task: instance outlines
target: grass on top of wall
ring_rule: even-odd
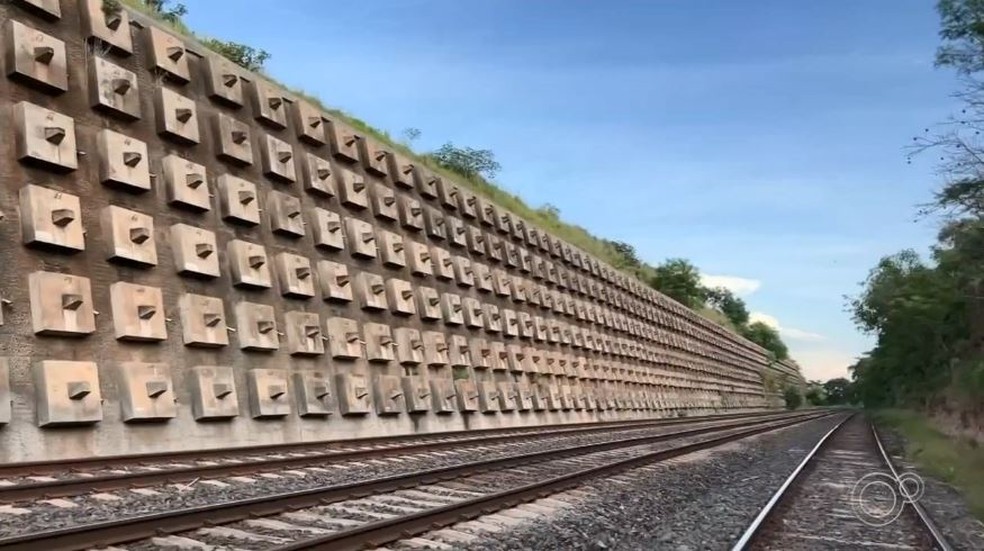
[[[414,151],[407,144],[394,139],[389,133],[373,126],[359,118],[327,104],[319,97],[302,89],[285,84],[262,72],[264,77],[282,87],[294,95],[315,105],[327,113],[421,165],[448,179],[489,199],[498,206],[507,210],[557,237],[606,262],[613,267],[633,276],[648,286],[654,275],[653,267],[647,264],[637,268],[629,266],[625,258],[604,240],[593,235],[583,227],[563,221],[548,209],[538,209],[530,206],[523,199],[481,176],[465,175],[447,169],[427,154]],[[104,5],[124,5],[154,20],[178,34],[201,42],[199,37],[178,17],[166,18],[146,5],[143,0],[104,0]],[[722,313],[707,307],[696,310],[696,313],[737,334],[736,328]]]
[[[467,176],[451,171],[440,165],[432,157],[414,151],[406,144],[394,139],[389,133],[373,126],[361,119],[327,104],[319,97],[302,89],[285,85],[264,72],[263,76],[300,98],[309,102],[357,130],[386,145],[394,151],[412,159],[417,163],[493,201],[496,205],[514,213],[570,243],[594,255],[615,267],[620,267],[623,262],[602,240],[592,235],[584,228],[559,220],[528,205],[519,197],[480,176]],[[141,0],[115,0],[151,18],[181,35],[200,41],[198,36],[179,18],[164,19]]]

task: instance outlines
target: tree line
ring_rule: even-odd
[[[736,331],[744,337],[766,349],[775,361],[789,359],[788,349],[776,329],[760,321],[752,323],[745,301],[728,289],[721,287],[712,288],[703,285],[700,271],[694,264],[684,258],[670,258],[655,266],[649,264],[640,259],[634,247],[626,242],[602,239],[602,243],[609,253],[608,258],[613,259],[615,268],[631,273],[651,287],[682,304]],[[492,150],[458,147],[449,141],[440,148],[424,155],[441,166],[468,179],[481,178],[492,180],[501,168]],[[539,207],[538,212],[547,219],[559,219],[560,211],[556,206],[548,204]],[[416,129],[406,129],[404,134],[410,142],[420,137],[420,131]]]
[[[699,269],[687,259],[671,258],[655,266],[648,265],[639,259],[633,247],[627,243],[615,241],[605,241],[608,245],[619,252],[623,260],[622,269],[632,272],[651,287],[688,307],[728,326],[749,340],[766,349],[775,361],[789,359],[788,349],[776,329],[761,321],[751,322],[746,303],[730,290],[722,287],[708,287],[703,285]]]
[[[910,249],[882,258],[870,272],[859,295],[849,300],[849,310],[859,329],[875,337],[877,344],[850,368],[855,399],[873,407],[898,406],[981,414],[984,410],[984,356],[981,349],[984,344],[984,142],[981,138],[984,125],[984,3],[979,0],[940,0],[937,5],[941,26],[941,44],[936,53],[936,66],[953,70],[960,76],[960,112],[913,138],[910,155],[927,154],[937,156],[943,182],[919,213],[935,217],[941,222],[936,242],[925,257]]]

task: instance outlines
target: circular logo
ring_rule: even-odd
[[[923,480],[916,473],[905,473],[896,478],[890,474],[881,472],[867,474],[855,483],[851,492],[851,506],[856,517],[867,525],[875,527],[888,525],[893,522],[901,515],[906,503],[914,503],[922,497],[925,488]]]

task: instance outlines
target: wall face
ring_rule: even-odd
[[[0,4],[5,78],[0,79],[0,180],[0,282],[0,462],[494,427],[734,411],[764,407],[760,374],[765,356],[719,328],[570,246],[381,147],[291,94],[127,12],[104,13],[98,0],[35,0]]]

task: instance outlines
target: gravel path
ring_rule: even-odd
[[[944,482],[931,478],[927,475],[920,473],[925,485],[925,492],[919,501],[943,532],[948,541],[954,549],[971,551],[984,549],[984,524],[973,516],[957,489]],[[903,436],[888,427],[879,427],[879,434],[887,451],[892,456],[897,470],[901,473],[907,471],[916,471],[915,466],[904,460],[905,441]]]
[[[538,521],[459,548],[474,551],[646,550],[667,549],[675,551],[715,550],[726,549],[735,541],[775,490],[821,436],[835,424],[836,418],[826,418],[726,446],[713,451],[699,452],[617,477],[582,486],[579,491],[590,495],[548,522]]]
[[[243,480],[223,478],[216,480],[154,488],[149,492],[118,491],[111,494],[87,495],[70,500],[74,506],[65,508],[49,504],[37,503],[26,505],[28,513],[5,518],[12,522],[0,522],[0,536],[6,536],[41,531],[197,506],[364,480],[480,460],[603,442],[682,431],[699,426],[707,426],[707,422],[698,422],[693,425],[639,428],[610,432],[553,437],[546,440],[490,444],[468,447],[464,450],[417,453],[380,459],[326,464],[322,467],[254,474]]]

